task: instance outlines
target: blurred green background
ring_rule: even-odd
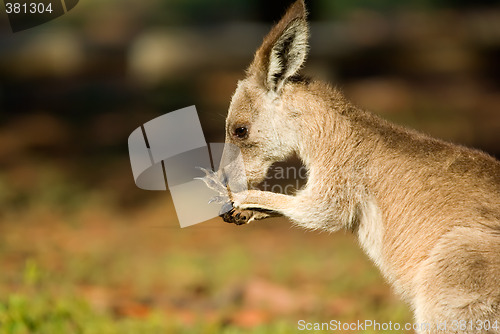
[[[312,233],[294,228],[285,219],[274,219],[240,227],[225,224],[219,219],[180,230],[168,192],[147,192],[134,187],[127,149],[127,137],[136,127],[157,116],[195,103],[208,142],[223,141],[224,119],[232,92],[265,34],[289,5],[289,1],[113,0],[83,0],[69,13],[42,26],[12,34],[2,7],[0,36],[0,333],[296,333],[298,319],[313,322],[370,320],[411,323],[411,311],[391,291],[349,233]],[[311,52],[304,73],[337,85],[353,102],[388,119],[461,144],[477,147],[500,158],[500,2],[494,1],[307,0],[311,22]]]

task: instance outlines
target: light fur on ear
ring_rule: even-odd
[[[255,76],[270,90],[279,93],[285,82],[297,73],[305,61],[308,49],[308,27],[306,19],[307,14],[303,0],[298,0],[290,7],[280,21],[276,24],[265,38],[261,46],[257,51],[254,60],[248,70],[248,76]]]

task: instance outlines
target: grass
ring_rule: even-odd
[[[118,319],[109,315],[96,313],[89,305],[81,300],[68,297],[64,298],[54,299],[44,296],[34,296],[30,297],[14,294],[9,296],[7,300],[0,304],[0,320],[1,326],[0,333],[11,334],[43,333],[52,334],[64,333],[69,334],[94,334],[110,334],[163,333],[203,333],[210,334],[225,333],[229,334],[248,333],[262,334],[267,333],[288,333],[294,329],[288,324],[281,322],[277,322],[264,326],[260,326],[244,331],[240,328],[225,325],[221,323],[200,323],[190,326],[186,326],[160,312],[154,312],[143,318],[122,318]]]

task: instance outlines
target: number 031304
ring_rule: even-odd
[[[5,2],[6,14],[33,14],[52,13],[52,4],[50,3],[46,4],[42,3],[27,3]]]

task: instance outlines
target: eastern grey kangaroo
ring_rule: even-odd
[[[362,247],[399,294],[411,305],[417,322],[432,324],[447,322],[446,333],[500,333],[500,162],[483,152],[446,142],[390,123],[353,105],[337,90],[324,83],[302,77],[298,73],[305,61],[308,50],[308,27],[304,2],[297,0],[265,38],[232,98],[226,122],[226,142],[240,147],[250,187],[263,181],[270,166],[295,154],[301,159],[308,172],[307,184],[293,196],[252,189],[232,194],[233,209],[222,216],[225,221],[241,224],[278,214],[287,217],[295,224],[304,228],[334,231],[346,228],[357,236]],[[432,326],[420,333],[438,333],[438,329]],[[467,326],[451,327],[456,321],[467,322]]]

